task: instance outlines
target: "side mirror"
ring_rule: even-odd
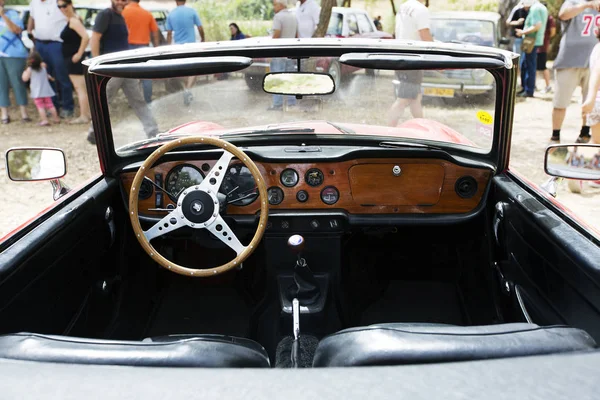
[[[7,172],[10,179],[14,181],[33,181],[54,180],[63,177],[66,173],[66,161],[65,156],[62,150],[53,148],[13,148],[8,150],[6,154]]]
[[[506,45],[510,44],[510,39],[505,37],[503,37],[499,40],[499,44],[502,45]]]
[[[544,167],[545,172],[549,175],[558,177],[581,180],[600,180],[600,145],[596,144],[578,144],[576,145],[551,145],[546,149]]]

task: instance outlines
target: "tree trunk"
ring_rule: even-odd
[[[340,6],[345,7],[351,7],[351,0],[343,0],[342,5]]]
[[[313,35],[313,37],[324,37],[327,31],[327,30],[331,16],[332,11],[332,7],[336,6],[336,0],[322,0],[321,4],[321,8],[319,22],[318,26]]]
[[[395,16],[397,13],[395,5],[394,0],[390,0],[391,5],[393,14]]]
[[[499,7],[498,11],[502,18],[500,22],[501,34],[502,38],[507,36],[508,28],[505,23],[505,22],[509,15],[513,7],[517,5],[520,0],[504,0],[499,2]]]

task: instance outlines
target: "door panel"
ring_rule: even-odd
[[[0,253],[0,333],[23,331],[58,334],[69,333],[93,297],[99,281],[114,275],[115,261],[114,244],[114,234],[105,218],[107,207],[119,207],[119,198],[116,181],[102,180],[86,191],[79,194],[68,204],[58,210],[48,219]]]
[[[498,252],[496,256],[501,273],[509,281],[512,288],[510,296],[512,305],[518,303],[515,286],[520,294],[520,301],[533,322],[541,325],[566,324],[583,329],[592,335],[596,340],[600,339],[600,249],[597,244],[564,220],[552,209],[552,205],[546,205],[544,201],[526,190],[508,175],[500,175],[494,179],[490,205],[492,209],[500,201],[503,205],[503,215],[498,226]],[[496,218],[499,213],[492,211],[492,219]]]

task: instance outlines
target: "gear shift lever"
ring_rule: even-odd
[[[298,257],[294,269],[294,285],[290,286],[287,293],[289,299],[297,298],[301,305],[309,305],[316,302],[320,295],[320,291],[318,283],[313,273],[308,266],[305,260],[302,256],[302,252],[305,244],[304,238],[300,235],[292,235],[288,240],[287,244],[291,251]]]

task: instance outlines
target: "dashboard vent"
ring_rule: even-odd
[[[471,176],[463,176],[456,181],[455,188],[456,193],[462,198],[468,199],[472,197],[477,193],[478,185],[476,180]]]
[[[141,200],[147,199],[148,198],[152,195],[153,191],[153,187],[151,183],[146,180],[143,180],[138,194],[138,198]]]

